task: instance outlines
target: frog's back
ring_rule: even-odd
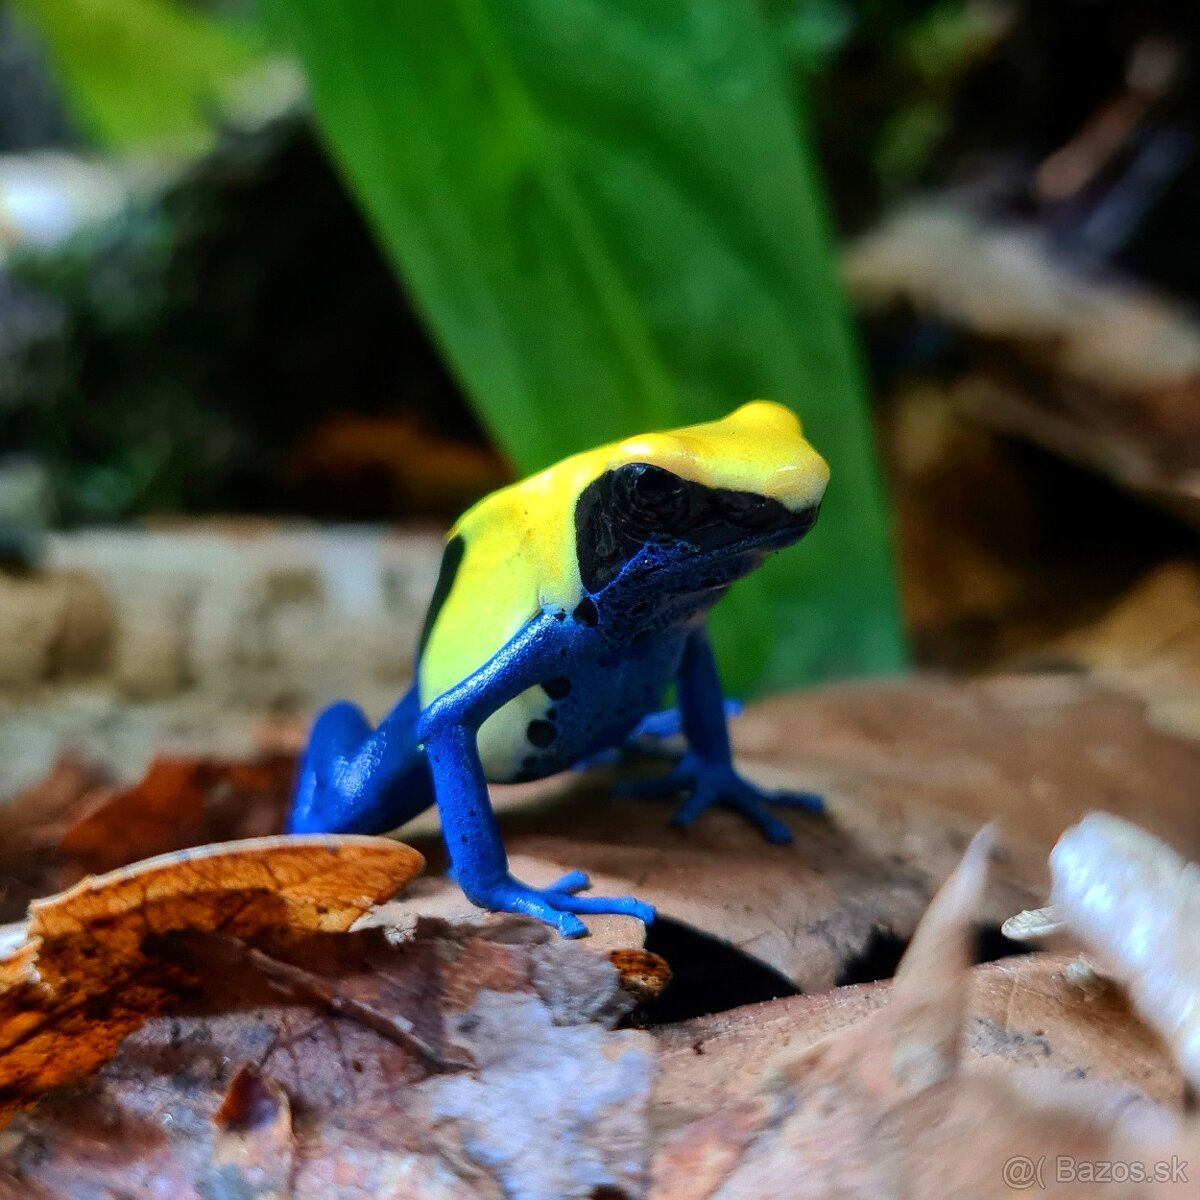
[[[482,667],[530,621],[547,608],[569,608],[579,601],[581,589],[575,551],[573,509],[575,494],[565,488],[560,477],[571,460],[485,497],[459,520],[448,536],[439,577],[426,619],[419,651],[418,679],[423,706]]]

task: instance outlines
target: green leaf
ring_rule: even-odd
[[[904,659],[887,532],[856,355],[834,269],[817,173],[795,124],[784,71],[750,0],[260,0],[279,33],[299,51],[328,140],[464,387],[500,444],[522,469],[535,469],[584,446],[631,433],[717,417],[753,396],[778,399],[796,408],[835,473],[822,522],[809,540],[734,589],[713,622],[726,674],[736,692],[757,684],[776,688],[821,676],[895,669]]]
[[[180,149],[197,149],[208,138],[214,109],[231,82],[255,63],[255,54],[248,42],[214,18],[170,0],[14,0],[14,7],[39,33],[78,121],[95,139],[116,147],[166,142]]]

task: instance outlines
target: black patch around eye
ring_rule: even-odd
[[[436,620],[448,597],[465,553],[465,539],[460,535],[456,535],[446,545],[441,563],[438,578],[425,617],[417,648],[417,657],[420,657],[432,632]]]
[[[580,493],[575,506],[576,549],[581,579],[586,590],[594,594],[604,590],[643,550],[651,550],[652,561],[662,547],[680,547],[694,551],[720,550],[778,530],[798,539],[815,520],[817,508],[794,514],[778,501],[756,493],[708,487],[646,463],[631,463],[602,474]]]
[[[572,685],[570,679],[564,676],[557,676],[543,681],[540,685],[550,699],[556,701],[564,699],[572,691]]]
[[[589,591],[598,591],[614,579],[623,567],[648,543],[669,539],[680,525],[686,524],[691,502],[691,487],[673,473],[647,463],[632,463],[604,473],[581,492],[575,507],[576,546],[581,578]]]
[[[632,505],[649,509],[672,502],[686,494],[686,484],[680,477],[664,469],[648,464],[635,463],[620,468],[615,474],[628,502]]]
[[[673,534],[689,523],[692,512],[695,489],[678,476],[661,468],[634,464],[642,468],[634,477],[632,487],[632,507],[636,516],[646,523],[650,534]]]
[[[533,720],[527,725],[527,737],[530,743],[539,748],[545,748],[553,743],[557,735],[556,727],[548,721],[542,720]]]

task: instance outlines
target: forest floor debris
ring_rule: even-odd
[[[885,1177],[928,1194],[1009,1195],[1008,1161],[1142,1161],[1200,1171],[1200,1144],[1177,1060],[1115,987],[1085,988],[1070,956],[1036,951],[973,965],[981,954],[1013,953],[994,932],[1006,915],[1045,903],[1050,846],[1091,807],[1133,816],[1187,858],[1199,853],[1193,801],[1200,741],[1151,722],[1147,701],[1079,676],[1013,676],[963,683],[926,679],[833,687],[756,706],[734,725],[740,762],[761,783],[823,790],[828,816],[793,815],[795,847],[763,847],[727,813],[708,814],[687,833],[668,828],[668,805],[611,798],[607,772],[495,792],[516,869],[535,881],[564,866],[588,868],[605,891],[623,887],[658,903],[668,925],[696,939],[642,943],[641,925],[615,917],[582,943],[565,943],[531,920],[475,913],[440,873],[442,855],[430,817],[404,831],[414,850],[388,839],[315,839],[341,866],[314,872],[301,866],[312,847],[273,838],[289,789],[294,741],[274,728],[258,761],[164,757],[139,782],[112,782],[69,756],[10,810],[2,866],[13,902],[76,886],[33,907],[33,926],[15,925],[5,943],[11,1107],[23,1107],[1,1134],[0,1196],[110,1195],[167,1187],[176,1195],[590,1198],[597,1195],[663,1200],[875,1195]],[[783,999],[728,1008],[692,957],[721,952],[722,972],[773,971]],[[278,854],[296,855],[293,890],[264,885],[262,873]],[[1112,1190],[1112,1195],[1173,1196],[1169,1178]],[[908,952],[894,982],[879,939]],[[1006,814],[986,845],[971,835],[996,810]],[[44,1038],[41,1076],[20,1056]],[[665,964],[655,945],[690,948]],[[1063,1196],[1093,1194],[1046,1177]]]

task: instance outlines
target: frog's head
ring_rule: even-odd
[[[652,573],[669,589],[717,590],[757,566],[767,554],[800,539],[814,524],[829,475],[827,464],[805,439],[797,416],[779,404],[757,401],[744,405],[722,420],[672,431],[631,438],[608,447],[601,471],[580,491],[575,509],[576,542],[581,578],[588,591],[597,592],[625,572]]]

